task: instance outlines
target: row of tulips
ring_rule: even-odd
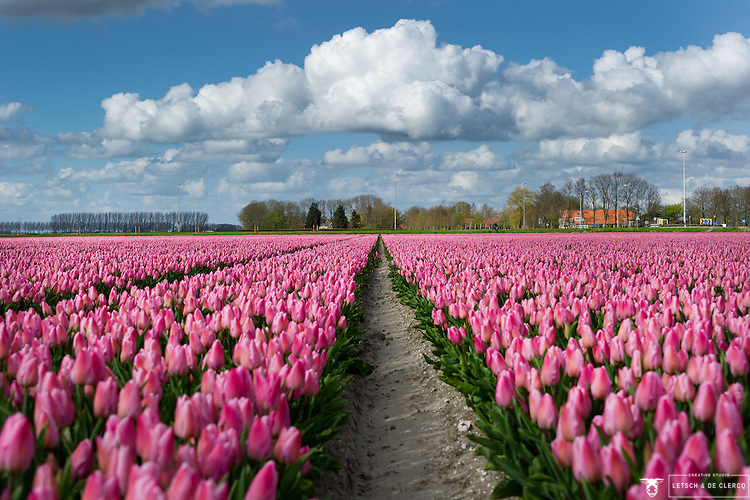
[[[305,244],[278,239],[277,247],[268,239],[261,248],[239,252],[248,258],[228,260],[233,250],[256,244],[256,236],[214,241],[213,249],[203,246],[201,252],[214,252],[198,265],[215,269],[181,274],[180,280],[163,280],[146,287],[114,281],[107,290],[81,286],[70,296],[38,310],[7,308],[0,326],[0,493],[3,498],[143,498],[236,498],[259,499],[310,497],[314,491],[312,479],[333,462],[322,454],[322,445],[346,419],[345,402],[337,398],[351,371],[367,372],[368,366],[356,358],[358,280],[362,283],[373,264],[375,235],[319,237]],[[125,274],[110,256],[133,252],[130,239],[103,240],[100,258],[110,264],[93,262],[92,269],[107,267],[117,277]],[[142,240],[144,254],[158,248],[172,256],[183,245],[182,238]],[[80,240],[38,240],[76,248]],[[34,284],[45,278],[27,269],[22,274]],[[29,258],[27,264],[38,271],[48,268]],[[55,289],[57,282],[46,282],[45,289]],[[19,274],[4,267],[3,275]],[[134,261],[148,262],[147,254]],[[197,268],[194,262],[182,271]],[[151,272],[160,275],[167,267]],[[52,275],[67,280],[66,274]]]
[[[165,279],[176,280],[187,274],[201,272],[219,267],[271,257],[319,244],[323,239],[308,235],[254,235],[250,246],[246,239],[229,236],[185,236],[177,238],[86,237],[74,238],[26,238],[10,240],[0,246],[0,262],[8,263],[0,268],[0,313],[7,309],[24,310],[31,306],[40,311],[45,305],[54,307],[57,298],[74,296],[80,292],[87,294],[92,286],[97,290],[126,289],[132,286],[151,286]]]
[[[686,234],[682,235],[576,234],[558,235],[383,236],[393,265],[393,279],[404,301],[415,307],[426,336],[435,344],[436,366],[442,369],[444,379],[462,391],[476,411],[485,437],[474,436],[491,466],[503,470],[507,477],[495,490],[495,496],[518,495],[555,498],[601,497],[662,498],[670,496],[749,496],[750,452],[747,441],[750,425],[750,407],[747,400],[750,347],[750,236],[743,234]],[[692,479],[657,485],[671,476]]]

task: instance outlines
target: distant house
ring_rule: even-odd
[[[598,209],[596,210],[566,210],[561,213],[561,227],[594,226],[598,227],[611,226],[627,226],[629,220],[632,225],[636,216],[632,211],[623,209],[617,210],[608,210]]]

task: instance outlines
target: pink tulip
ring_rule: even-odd
[[[603,447],[600,451],[600,456],[602,467],[602,475],[606,484],[613,484],[618,492],[622,493],[630,483],[630,470],[626,460],[621,451],[611,444]]]
[[[262,375],[258,369],[253,372],[253,383],[255,390],[255,396],[258,406],[264,410],[269,411],[279,407],[281,396],[281,384],[282,380],[274,373],[270,373],[266,376]]]
[[[268,460],[256,475],[253,480],[245,496],[245,500],[275,500],[277,495],[278,479],[275,462],[272,460]]]
[[[38,361],[36,355],[30,351],[22,357],[19,363],[16,374],[16,379],[22,387],[31,387],[36,385],[38,381]]]
[[[203,477],[207,479],[209,478],[219,481],[241,458],[241,449],[237,435],[232,429],[221,433],[215,424],[210,424],[203,429],[198,443],[197,452],[197,460]]]
[[[555,440],[552,441],[551,446],[551,451],[558,467],[564,469],[568,469],[572,463],[572,449],[573,443],[562,438],[562,437],[559,433]]]
[[[626,402],[618,394],[610,393],[605,402],[603,413],[603,429],[606,434],[613,437],[616,433],[620,432],[626,435],[630,433],[633,423],[632,414]]]
[[[287,374],[285,385],[290,389],[295,391],[303,388],[305,380],[305,369],[302,362],[297,360],[293,364],[291,369],[288,375]]]
[[[696,393],[696,389],[687,373],[681,373],[674,376],[674,396],[677,401],[684,402],[688,402],[693,401]]]
[[[603,400],[611,393],[611,380],[605,367],[601,366],[594,369],[590,386],[591,395],[594,399]]]
[[[572,458],[572,468],[574,476],[578,481],[585,480],[591,484],[601,478],[602,474],[602,467],[599,455],[586,437],[580,436],[575,438],[573,443]]]
[[[654,453],[651,457],[646,465],[642,478],[649,479],[659,479],[664,482],[659,486],[657,485],[645,484],[637,485],[636,490],[643,492],[636,498],[652,498],[667,499],[667,493],[666,482],[669,478],[668,477],[671,472],[671,468],[664,458],[659,453]],[[643,495],[644,492],[649,496]]]
[[[125,416],[137,417],[141,410],[141,401],[139,389],[135,381],[132,379],[125,383],[124,387],[120,390],[118,402],[118,415],[122,418],[127,417]]]
[[[572,442],[575,438],[584,434],[585,430],[584,423],[577,409],[569,403],[566,403],[560,408],[558,424],[558,431],[564,440]]]
[[[22,413],[18,412],[13,414],[6,419],[0,432],[0,470],[6,471],[15,474],[25,471],[31,464],[35,451],[35,439],[31,424],[28,420]]]
[[[223,367],[225,362],[224,357],[224,353],[222,345],[219,340],[215,340],[212,345],[208,352],[204,358],[202,366],[204,368],[208,367],[217,370]]]
[[[704,434],[700,431],[693,434],[686,440],[680,456],[684,456],[690,458],[697,468],[700,474],[704,474],[709,471],[711,464],[708,442]]]
[[[732,397],[726,393],[722,393],[718,399],[715,416],[715,427],[717,433],[724,430],[729,430],[737,439],[744,434],[744,426],[740,412]]]
[[[207,479],[200,482],[195,493],[195,500],[227,500],[229,492],[229,486],[226,482],[218,484],[211,479]]]
[[[717,431],[715,443],[715,451],[713,463],[715,471],[721,474],[739,474],[743,466],[743,455],[735,437],[729,430]]]
[[[504,358],[502,356],[498,351],[491,347],[487,349],[485,354],[486,358],[486,363],[492,372],[497,376],[502,372],[508,369],[507,365]]]
[[[116,414],[118,409],[118,401],[119,389],[117,379],[113,378],[109,378],[104,380],[99,381],[96,388],[93,404],[94,415],[99,418],[106,418],[110,415]]]
[[[200,476],[195,470],[188,465],[183,463],[178,469],[171,481],[167,493],[167,500],[180,500],[193,497],[201,481]]]
[[[268,459],[273,451],[274,444],[272,435],[265,417],[263,418],[256,418],[250,428],[246,444],[246,449],[248,457],[257,461],[262,461]]]
[[[618,371],[617,379],[618,383],[618,388],[623,391],[627,393],[633,393],[638,385],[636,379],[632,370],[630,367],[621,367]]]
[[[175,408],[175,414],[173,427],[173,431],[176,436],[183,439],[189,439],[198,436],[199,431],[197,411],[191,399],[187,395],[183,395],[178,398]]]
[[[654,427],[659,432],[663,429],[667,422],[677,419],[677,410],[673,400],[667,394],[659,399],[654,417]]]
[[[72,382],[77,385],[85,385],[92,384],[95,380],[95,375],[91,353],[87,349],[83,349],[76,354],[74,363],[70,373],[70,377]]]
[[[498,377],[495,394],[495,400],[498,405],[503,408],[510,408],[513,406],[513,402],[516,395],[516,388],[512,371],[507,370],[502,372]]]
[[[160,485],[160,469],[155,463],[150,462],[140,465],[132,464],[128,477],[127,492],[124,500],[136,500],[144,498],[163,500],[165,497]]]
[[[574,378],[579,376],[585,364],[583,354],[580,348],[576,346],[573,338],[571,338],[566,349],[563,353],[564,363],[566,372],[569,376]]]
[[[300,457],[301,441],[302,437],[300,431],[294,427],[287,427],[282,429],[275,443],[273,453],[276,460],[282,463],[289,464],[293,463]]]
[[[559,355],[552,349],[548,349],[542,367],[540,375],[541,383],[545,386],[549,387],[556,386],[560,380],[560,362]]]
[[[644,374],[636,390],[634,400],[635,400],[635,404],[643,410],[654,410],[660,397],[664,395],[665,391],[661,379],[655,371],[649,371]]]
[[[41,499],[58,499],[60,495],[58,483],[56,477],[57,465],[53,458],[52,461],[45,462],[38,467],[35,472],[32,483],[32,491],[28,499],[36,498]]]
[[[86,439],[80,442],[70,457],[71,465],[71,476],[75,479],[82,479],[87,477],[92,472],[94,453],[93,455],[93,444],[90,439]]]
[[[700,386],[693,402],[691,410],[694,417],[700,421],[705,422],[713,420],[715,415],[717,400],[714,386],[704,381]]]
[[[542,429],[549,429],[553,428],[557,425],[558,417],[558,413],[554,399],[548,392],[541,396],[537,413],[537,424]]]
[[[729,364],[731,372],[734,376],[746,376],[750,371],[750,362],[748,362],[748,358],[743,350],[737,344],[733,343],[726,352],[725,360]]]
[[[119,498],[118,486],[115,478],[107,478],[102,472],[97,470],[92,474],[89,477],[84,487],[81,498],[83,500],[95,500]]]

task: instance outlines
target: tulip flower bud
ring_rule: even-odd
[[[719,396],[715,416],[715,424],[717,433],[723,430],[729,430],[734,436],[738,438],[744,434],[744,427],[741,415],[739,410],[733,399],[728,393],[724,393]]]
[[[124,386],[120,391],[118,403],[118,414],[122,419],[128,416],[137,417],[141,410],[141,401],[138,387],[135,381],[131,379]]]
[[[700,386],[693,402],[691,410],[694,417],[700,421],[705,422],[713,420],[715,415],[717,399],[714,388],[710,383],[704,382]]]
[[[603,430],[607,435],[612,436],[619,432],[626,435],[629,433],[633,424],[632,415],[626,402],[617,394],[612,393],[607,396],[602,416],[603,418]]]
[[[275,500],[277,495],[278,482],[278,478],[275,461],[269,459],[256,475],[253,480],[245,496],[245,500]]]
[[[499,375],[496,386],[495,397],[496,403],[503,408],[509,408],[513,406],[513,401],[516,394],[516,388],[512,371],[506,370]]]
[[[301,441],[302,437],[300,431],[294,427],[287,427],[282,429],[275,443],[273,452],[274,458],[280,462],[287,464],[294,463],[300,456]]]
[[[711,466],[711,462],[708,443],[705,435],[699,431],[689,436],[683,447],[680,457],[687,457],[691,459],[697,468],[700,474],[704,474],[708,472]]]
[[[88,349],[81,349],[76,355],[74,363],[70,373],[70,380],[76,385],[85,385],[92,384],[95,380],[95,373],[93,367],[93,363],[91,355]]]
[[[81,498],[83,500],[98,500],[106,498],[119,498],[119,492],[117,483],[114,477],[107,478],[102,472],[98,470],[91,474],[85,484]]]
[[[594,482],[601,478],[602,474],[602,469],[600,457],[586,437],[580,436],[575,438],[573,443],[572,460],[572,466],[574,477],[579,481],[584,479],[590,483]]]
[[[273,450],[273,439],[266,416],[260,418],[256,418],[251,427],[248,436],[246,446],[247,455],[252,459],[258,461],[263,461],[270,457]]]
[[[729,430],[724,430],[717,433],[715,443],[714,466],[714,470],[721,474],[739,474],[743,466],[743,455],[735,437]]]
[[[558,419],[558,413],[554,399],[549,393],[545,393],[540,400],[537,412],[537,424],[542,429],[548,429],[553,428],[556,426]]]
[[[28,420],[22,413],[19,412],[12,415],[6,419],[0,432],[0,470],[6,471],[15,474],[25,471],[29,467],[34,456],[35,448],[35,439],[31,424]]]
[[[603,447],[600,451],[600,456],[602,464],[602,474],[604,478],[605,484],[613,484],[616,490],[620,493],[624,492],[630,482],[630,471],[626,460],[621,452],[611,444]]]
[[[201,481],[200,475],[191,467],[183,462],[179,467],[171,481],[167,493],[167,500],[180,500],[186,498],[193,498],[197,488]]]
[[[610,394],[612,383],[606,368],[601,366],[594,369],[591,381],[590,388],[591,394],[594,399],[603,400]]]
[[[116,413],[118,408],[118,401],[119,389],[117,379],[113,378],[109,378],[98,382],[94,398],[93,405],[94,415],[99,418],[105,418]]]
[[[80,442],[70,457],[71,463],[71,467],[70,471],[72,479],[82,479],[88,477],[92,470],[93,464],[93,444],[90,439],[86,439]]]
[[[566,403],[560,408],[558,424],[558,431],[564,440],[572,442],[577,437],[585,433],[585,428],[583,420],[578,411],[571,403]]]
[[[175,435],[180,438],[187,439],[198,436],[199,430],[197,413],[192,401],[187,395],[183,395],[178,398],[175,409],[175,413],[173,429]]]
[[[203,366],[204,370],[207,367],[212,369],[217,370],[223,367],[225,362],[224,357],[224,353],[223,348],[219,340],[215,340],[212,345],[208,352],[204,358],[203,362]]]
[[[659,399],[665,392],[665,390],[661,379],[657,373],[653,371],[649,371],[644,374],[635,392],[635,402],[641,409],[646,411],[655,409]]]

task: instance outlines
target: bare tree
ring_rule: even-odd
[[[613,182],[611,174],[599,174],[592,179],[591,184],[598,194],[602,201],[602,205],[604,212],[604,225],[606,228],[608,217],[608,213],[611,205],[613,194]]]

